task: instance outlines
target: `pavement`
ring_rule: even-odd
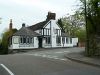
[[[84,51],[81,51],[77,52],[73,52],[66,54],[65,55],[66,58],[71,60],[74,61],[85,64],[93,66],[98,67],[100,68],[100,58],[92,57],[87,57],[84,55]],[[80,49],[81,49],[81,48],[80,47]]]

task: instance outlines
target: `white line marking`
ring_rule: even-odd
[[[68,51],[59,51],[57,52],[54,53],[61,53],[70,52]]]
[[[43,57],[48,57],[45,55],[40,55]]]
[[[0,64],[10,75],[14,75],[5,65],[1,64]]]
[[[62,60],[68,60],[66,59],[59,59]]]
[[[64,53],[62,52],[54,52],[57,53]]]
[[[55,60],[59,59],[58,60],[66,61],[68,59],[60,58],[57,56],[48,55],[44,54],[40,54],[34,53],[36,54],[26,54],[28,55],[39,56],[45,58],[57,59]],[[68,51],[63,51],[66,52],[70,52]],[[60,53],[59,51],[58,53]]]
[[[47,58],[57,58],[57,56],[52,56],[48,55]]]
[[[52,58],[55,59],[60,59],[58,58]]]
[[[36,56],[40,56],[42,55],[36,54],[30,54]]]
[[[71,51],[65,51],[63,52],[68,52],[69,53]]]

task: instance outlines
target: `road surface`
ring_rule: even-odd
[[[84,50],[84,48],[67,48],[62,49],[47,49],[39,51],[33,50],[35,51],[30,51],[25,53],[21,53],[6,55],[1,55],[0,58],[0,63],[4,65],[15,75],[100,75],[100,68],[95,67],[88,65],[83,64],[71,61],[64,57],[64,54],[66,54],[70,52],[71,52],[75,51],[74,52],[82,50]],[[2,74],[0,74],[0,75],[4,75]],[[1,68],[0,70],[2,70]]]

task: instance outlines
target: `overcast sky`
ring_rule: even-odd
[[[46,14],[47,16],[48,11],[50,11],[54,13],[56,13],[57,19],[64,16],[69,13],[69,14],[73,14],[73,13],[75,10],[77,6],[75,6],[79,3],[78,0],[0,0],[0,17],[2,18],[0,26],[0,33],[1,33],[6,29],[9,27],[9,20],[12,19],[13,21],[13,27],[18,29],[21,28],[22,23],[26,23],[26,25],[31,25],[44,20],[46,19]]]

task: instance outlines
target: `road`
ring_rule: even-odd
[[[100,68],[95,67],[88,65],[83,64],[71,61],[64,57],[64,54],[66,54],[70,52],[71,52],[75,51],[74,52],[82,50],[84,50],[84,48],[69,48],[65,49],[48,49],[36,51],[37,50],[30,51],[25,53],[21,53],[6,55],[1,55],[0,58],[0,63],[5,65],[14,75],[99,75],[100,73]],[[2,74],[0,74],[0,75],[4,75]]]

